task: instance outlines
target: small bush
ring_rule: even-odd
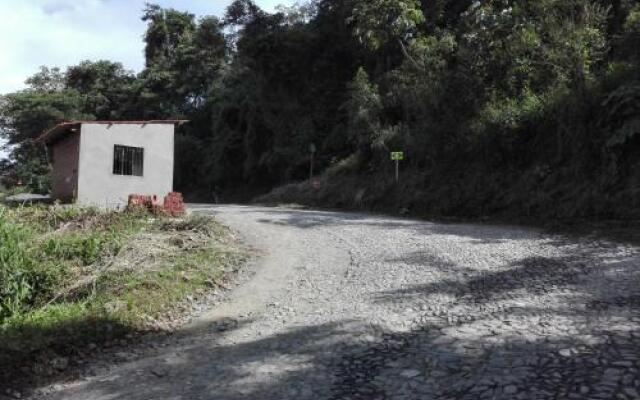
[[[89,266],[98,262],[104,257],[117,254],[125,238],[142,229],[144,219],[138,214],[103,212],[90,208],[33,206],[14,209],[0,208],[0,327],[7,320],[46,304],[53,299],[58,292],[82,272],[79,268]]]
[[[34,289],[33,274],[34,261],[24,245],[29,240],[29,232],[23,228],[8,221],[5,209],[0,208],[0,323],[4,319],[24,310],[33,296]]]
[[[120,246],[120,239],[117,234],[103,233],[97,233],[93,232],[88,234],[73,233],[68,235],[55,236],[47,240],[44,244],[42,249],[45,256],[54,260],[78,260],[82,266],[90,265],[98,261],[103,254],[108,252],[111,253],[117,252]]]

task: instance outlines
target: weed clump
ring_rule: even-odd
[[[20,371],[42,359],[75,352],[74,348],[91,343],[99,343],[135,333],[159,330],[170,330],[180,325],[180,315],[190,308],[185,299],[195,299],[213,289],[241,264],[246,254],[234,241],[229,231],[207,216],[197,216],[174,219],[134,211],[108,212],[90,208],[43,206],[4,208],[0,206],[0,366],[0,391],[3,383],[17,379],[11,371]]]
[[[10,209],[0,207],[0,327],[11,323],[12,319],[18,318],[49,303],[60,289],[79,277],[91,266],[106,256],[117,254],[124,240],[143,228],[143,222],[139,216],[110,213],[102,213],[95,209],[71,207],[46,207],[36,206]]]
[[[29,237],[29,231],[21,226],[8,221],[6,209],[0,208],[0,322],[7,318],[25,310],[32,301],[39,281],[41,281],[39,274],[34,269],[35,261],[26,247],[26,243]]]

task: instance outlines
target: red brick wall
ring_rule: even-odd
[[[53,154],[52,189],[52,198],[67,202],[74,200],[77,194],[78,170],[80,135],[79,133],[69,133],[52,146]]]

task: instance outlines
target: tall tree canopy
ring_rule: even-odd
[[[1,134],[14,146],[11,160],[2,167],[20,174],[42,175],[44,158],[29,140],[54,123],[69,118],[150,118],[185,117],[192,121],[178,137],[176,186],[203,199],[215,191],[265,190],[308,177],[309,146],[317,148],[316,161],[330,177],[351,176],[358,182],[342,192],[364,186],[384,200],[389,150],[405,149],[408,158],[404,165],[410,178],[404,199],[389,199],[432,212],[473,215],[504,210],[530,214],[628,216],[639,208],[640,82],[640,6],[636,0],[305,0],[268,14],[250,0],[235,0],[221,18],[203,17],[150,4],[143,10],[146,68],[136,75],[109,61],[84,62],[65,71],[46,68],[28,80],[28,89],[3,96],[0,105]],[[32,165],[31,172],[17,172],[22,165]]]

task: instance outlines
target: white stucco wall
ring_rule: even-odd
[[[99,124],[83,123],[81,127],[80,152],[78,171],[78,195],[77,200],[78,204],[112,208],[126,206],[129,194],[157,195],[160,199],[173,190],[174,148],[174,125],[170,124]],[[144,148],[144,169],[143,176],[123,176],[113,174],[114,145],[120,145]]]

